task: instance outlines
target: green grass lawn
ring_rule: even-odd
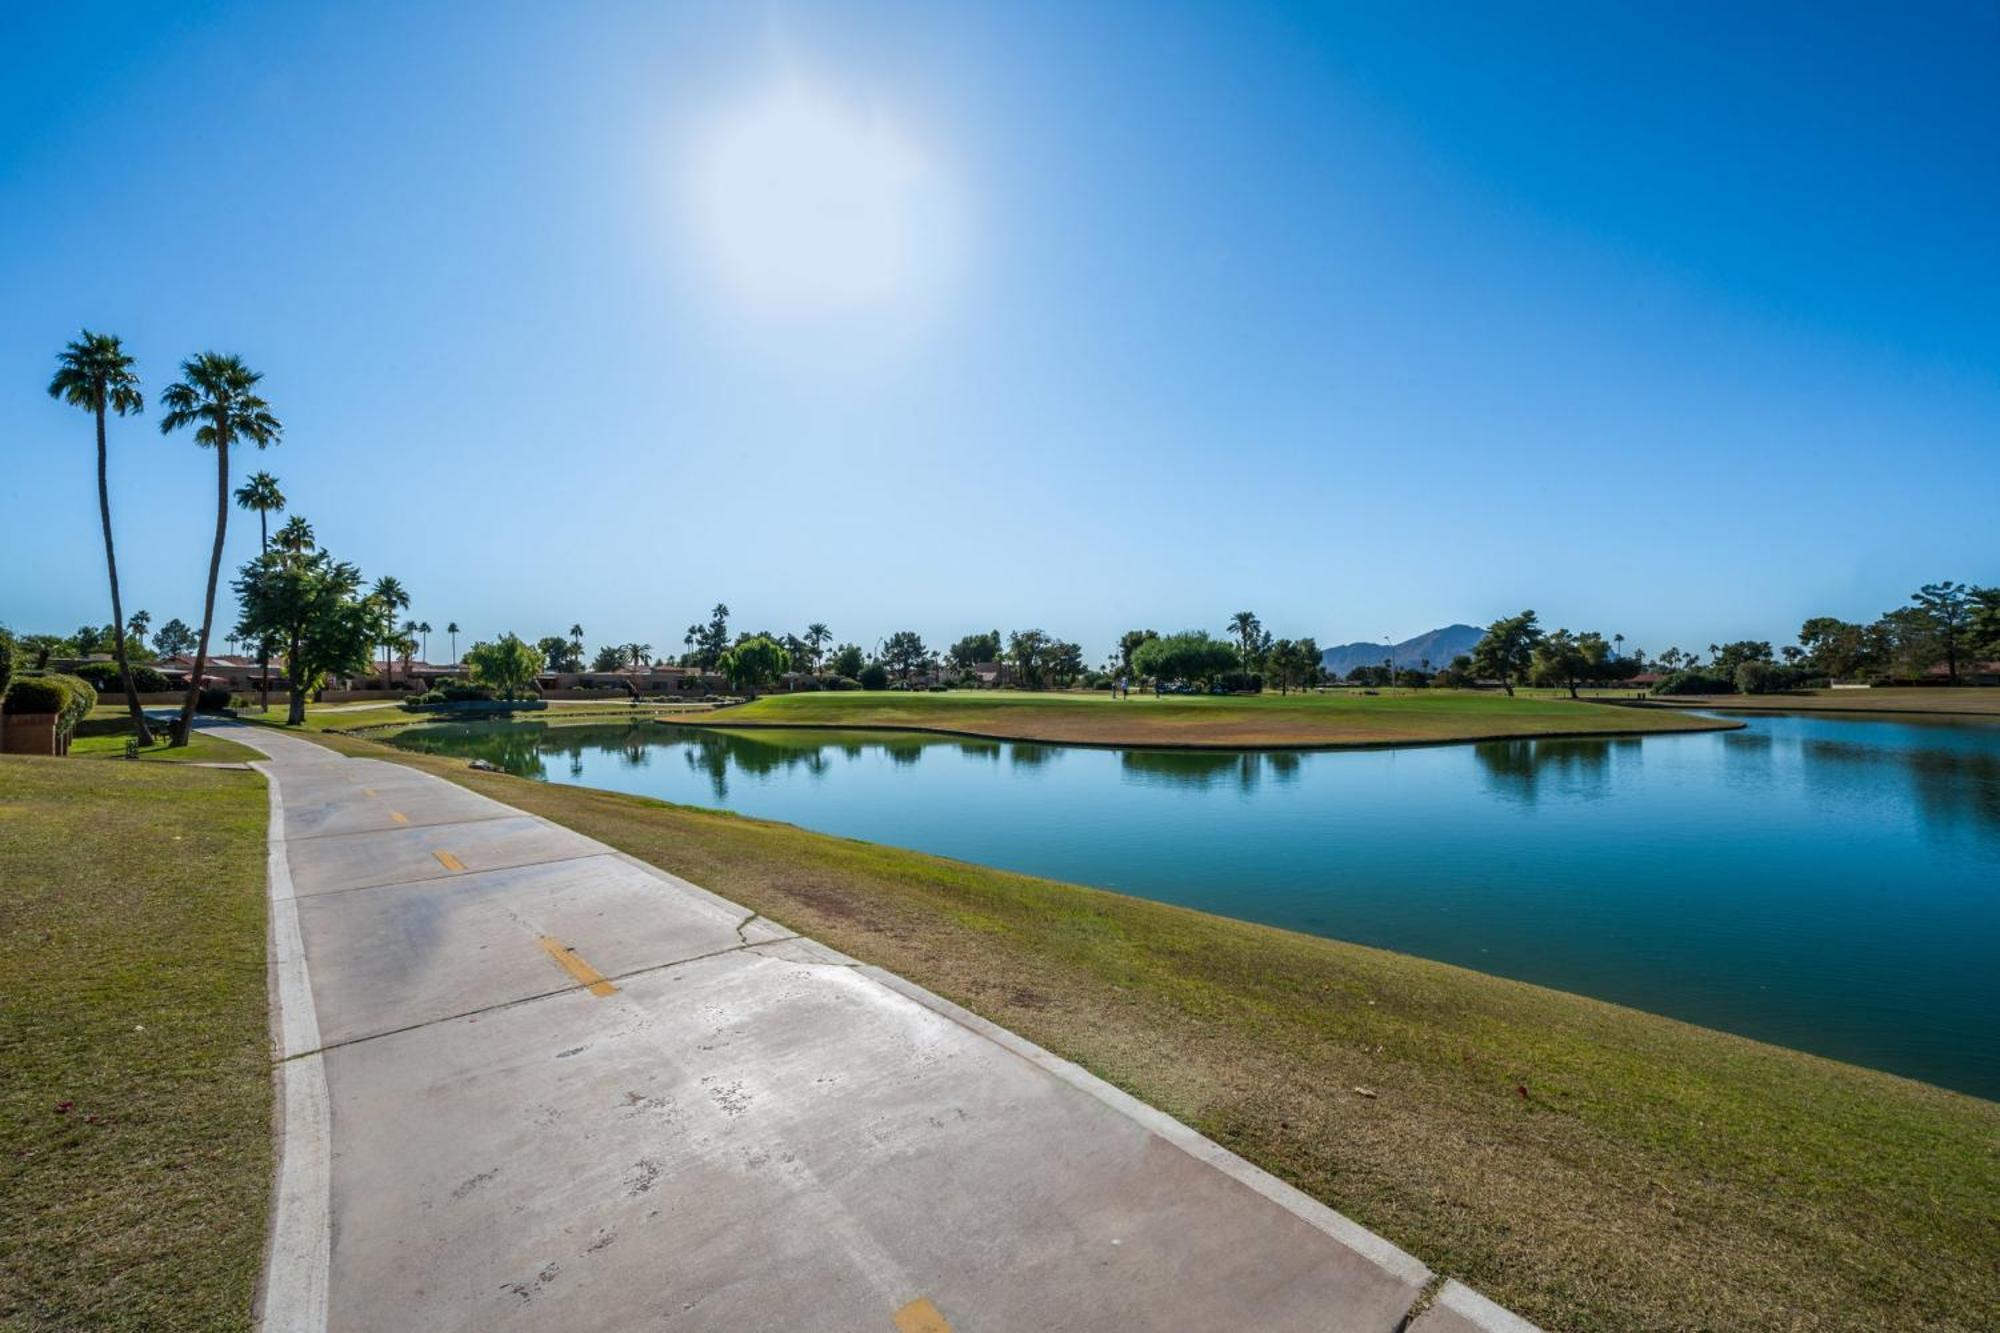
[[[688,720],[693,724],[723,726],[881,727],[958,732],[998,738],[1074,744],[1216,747],[1326,747],[1415,744],[1553,735],[1616,735],[1711,728],[1722,724],[1665,710],[1654,711],[1564,699],[1515,697],[1483,692],[1428,690],[1376,695],[1354,693],[1235,696],[1134,696],[1115,700],[1107,694],[974,691],[937,693],[873,692],[818,692],[770,696]]]
[[[256,773],[174,765],[0,756],[0,1145],[0,1328],[248,1328],[263,1240],[271,1167],[271,1078],[265,992],[265,787]]]
[[[137,762],[153,764],[218,763],[244,763],[262,759],[262,754],[237,743],[203,731],[196,731],[185,748],[170,748],[161,738],[152,746],[139,752]],[[79,736],[72,742],[71,756],[76,758],[124,760],[126,756],[126,744],[130,731],[129,724],[119,729],[88,736]]]
[[[449,714],[409,712],[394,704],[365,706],[308,706],[303,728],[290,728],[285,709],[276,702],[268,715],[250,709],[239,714],[240,721],[318,734],[377,732],[396,727],[456,720]],[[551,725],[639,718],[676,717],[709,710],[704,705],[642,703],[636,707],[624,701],[558,701],[543,710],[516,715],[520,718]]]
[[[1989,1328],[2000,1298],[1993,1225],[2000,1212],[2000,1104],[1595,1001],[1398,954],[1219,918],[1124,896],[640,798],[470,771],[463,762],[400,752],[359,737],[323,736],[334,749],[407,763],[576,829],[946,996],[1095,1071],[1551,1330]]]

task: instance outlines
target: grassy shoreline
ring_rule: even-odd
[[[1857,714],[1920,715],[2000,719],[2000,688],[1980,687],[1934,688],[1888,688],[1869,690],[1817,690],[1758,695],[1661,696],[1647,699],[1644,706],[1665,708]]]
[[[1230,749],[1299,750],[1386,748],[1516,739],[1622,736],[1736,728],[1741,723],[1611,704],[1452,691],[1425,691],[1394,695],[1137,696],[1116,701],[1107,695],[980,691],[937,694],[892,692],[822,692],[776,695],[690,717],[672,719],[675,724],[745,730],[767,728],[918,732],[1045,744],[1168,750]]]
[[[9,757],[0,762],[0,1117],[0,1328],[248,1328],[262,1253],[272,1158],[271,1075],[265,982],[265,787],[259,774],[184,763]]]
[[[946,996],[1105,1077],[1550,1329],[1978,1327],[2000,1300],[2000,1278],[1990,1261],[1991,1219],[2000,1213],[2000,1104],[1600,1002],[1393,953],[1242,923],[1106,892],[637,797],[507,777],[347,735],[319,735],[322,745],[420,768],[588,834]]]

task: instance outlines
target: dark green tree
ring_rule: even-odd
[[[1185,682],[1198,685],[1207,685],[1227,672],[1238,669],[1241,663],[1239,650],[1227,642],[1213,638],[1205,631],[1189,630],[1152,639],[1139,646],[1133,654],[1133,669],[1159,683]]]
[[[306,699],[331,675],[353,675],[368,668],[372,647],[386,631],[382,604],[360,593],[362,578],[358,569],[319,550],[296,551],[273,549],[247,564],[234,584],[241,611],[239,630],[246,636],[282,646],[291,687],[287,721],[291,726],[304,724]]]
[[[1046,633],[1038,628],[1011,632],[1008,641],[1007,658],[1014,668],[1017,684],[1026,689],[1041,689],[1046,683],[1048,672],[1048,654],[1052,641]]]
[[[1083,674],[1085,667],[1083,651],[1080,646],[1072,642],[1057,640],[1049,645],[1045,658],[1047,674],[1050,683],[1057,688],[1068,688]]]
[[[833,652],[829,660],[829,669],[836,677],[858,678],[866,663],[865,655],[858,645],[850,643],[839,645]]]
[[[572,672],[581,671],[583,665],[580,651],[573,639],[562,636],[546,636],[537,641],[535,648],[544,656],[547,670],[555,672]]]
[[[754,697],[758,688],[774,681],[791,667],[791,655],[768,635],[756,635],[725,650],[717,665],[733,687]]]
[[[985,633],[968,635],[955,642],[947,652],[952,663],[964,671],[977,663],[995,663],[1001,659],[1001,635],[997,629]]]
[[[892,633],[883,644],[881,659],[886,667],[906,682],[916,673],[927,669],[932,658],[919,633],[911,629]]]
[[[1532,669],[1534,647],[1542,635],[1534,611],[1527,610],[1515,616],[1502,618],[1490,624],[1472,654],[1474,670],[1480,676],[1498,679],[1509,696],[1514,694],[1514,681],[1523,677]]]
[[[1922,586],[1912,597],[1913,602],[1929,618],[1945,662],[1950,682],[1956,684],[1961,653],[1974,610],[1973,591],[1964,584],[1947,580]]]
[[[730,645],[727,623],[730,612],[726,604],[719,603],[713,608],[708,623],[690,625],[684,638],[684,643],[689,649],[683,660],[685,664],[706,669],[715,669],[722,654]]]
[[[511,631],[492,641],[476,643],[467,652],[467,661],[473,680],[492,688],[508,701],[516,700],[524,690],[531,688],[542,665],[542,654]]]
[[[1972,651],[1987,659],[2000,659],[2000,586],[1990,587],[1978,587],[1971,590],[1972,607],[1968,630],[1968,641]]]
[[[1133,671],[1133,655],[1142,644],[1160,637],[1157,631],[1150,629],[1131,629],[1120,635],[1118,646],[1118,659],[1122,672],[1129,674]]]
[[[177,617],[168,620],[154,637],[154,647],[159,657],[176,657],[191,651],[195,645],[194,631]]]
[[[1536,684],[1566,687],[1571,698],[1577,698],[1579,684],[1596,678],[1609,656],[1610,646],[1599,633],[1590,632],[1574,635],[1564,627],[1543,635],[1531,650],[1531,674]]]

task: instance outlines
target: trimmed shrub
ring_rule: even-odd
[[[23,677],[13,682],[5,698],[4,712],[14,715],[60,714],[69,702],[70,692],[60,682],[58,677],[41,675]]]
[[[860,682],[853,677],[841,676],[826,678],[824,685],[825,689],[837,691],[849,691],[856,690],[861,688]]]
[[[1263,688],[1263,679],[1261,674],[1237,671],[1223,673],[1215,678],[1213,688],[1217,691],[1225,693],[1260,693]]]
[[[865,690],[877,691],[885,689],[888,684],[888,674],[886,668],[880,663],[867,663],[856,678],[860,687]]]
[[[96,705],[98,694],[89,683],[73,675],[48,673],[19,678],[12,683],[5,698],[4,709],[7,713],[20,715],[52,713],[57,715],[56,732],[59,738],[67,738]]]
[[[88,682],[101,693],[123,692],[121,674],[115,662],[92,662],[77,668],[74,674]],[[166,676],[153,667],[142,664],[132,664],[131,670],[135,691],[143,693],[158,693],[170,691],[172,687]]]
[[[1651,692],[1656,695],[1688,695],[1727,694],[1735,692],[1735,683],[1730,679],[1716,675],[1686,670],[1674,672],[1653,686]]]
[[[208,686],[201,689],[197,695],[197,711],[207,713],[219,713],[227,710],[231,703],[231,692],[227,686]]]

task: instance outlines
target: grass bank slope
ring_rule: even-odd
[[[0,1328],[248,1328],[261,1255],[271,1168],[271,1075],[266,1024],[264,851],[268,810],[263,779],[254,773],[168,764],[0,757],[0,1142]]]
[[[1731,726],[1666,710],[1653,711],[1586,702],[1455,691],[1421,691],[1395,695],[1325,694],[1111,698],[1105,694],[968,691],[947,693],[831,692],[777,695],[684,720],[691,725],[880,728],[939,731],[1038,742],[1146,747],[1258,748],[1406,745],[1554,735],[1623,735]]]
[[[1905,688],[1888,687],[1876,689],[1819,689],[1760,695],[1673,696],[1648,700],[1650,705],[1752,711],[1787,711],[1879,713],[1931,713],[2000,719],[2000,688],[1986,687],[1930,688],[1917,687]]]
[[[462,763],[333,735],[322,743],[424,769],[581,831],[940,993],[1088,1067],[1551,1330],[1987,1328],[2000,1299],[1991,1228],[2000,1211],[2000,1105],[1599,1002],[1401,955],[1232,921],[1118,895],[646,799],[474,772]]]

